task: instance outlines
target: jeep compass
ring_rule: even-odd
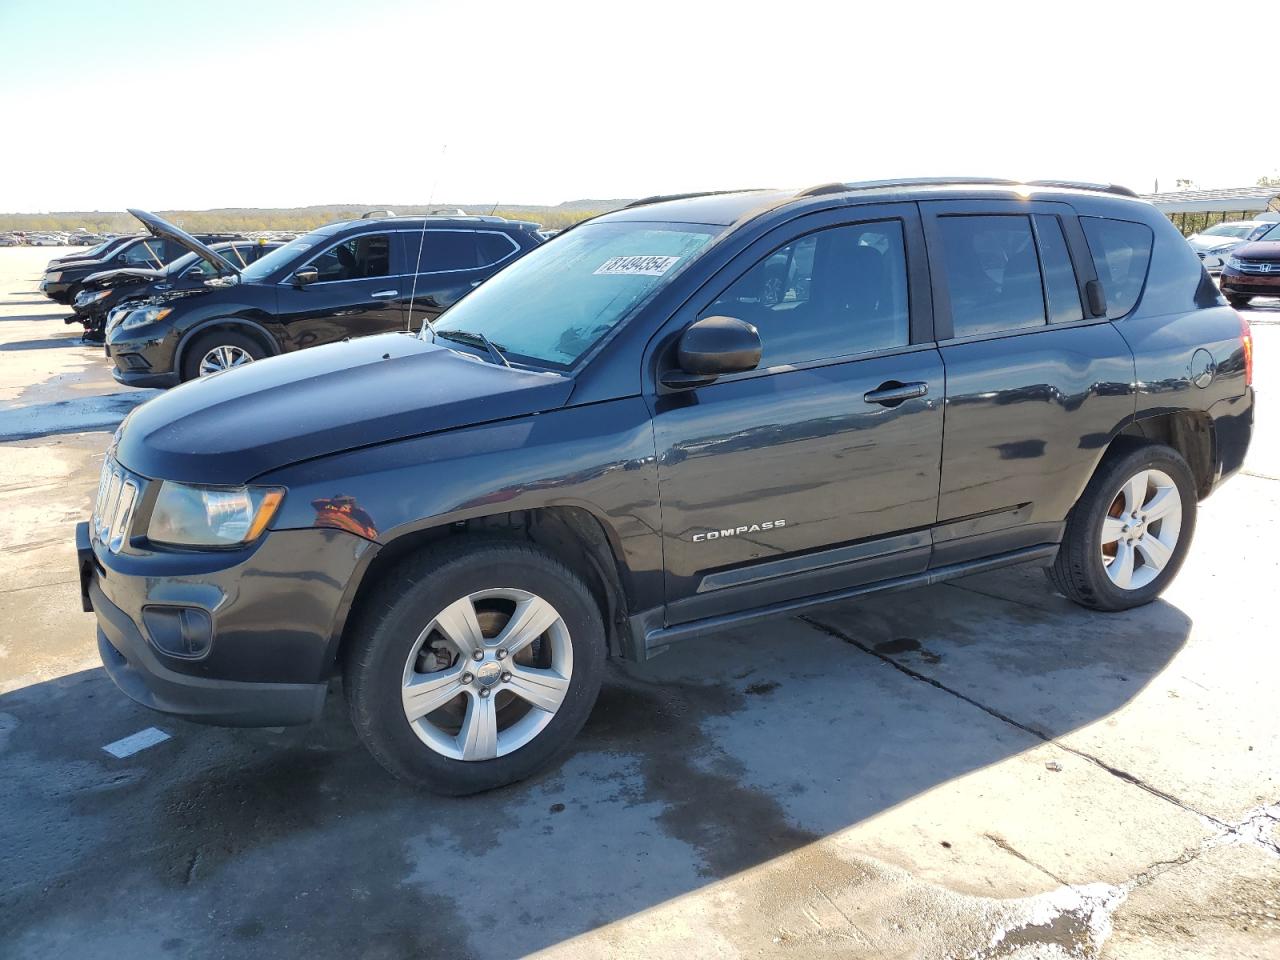
[[[877,591],[903,589],[1018,563],[1042,564],[1059,592],[1094,611],[1120,611],[1153,601],[1177,574],[1192,541],[1199,502],[1241,467],[1253,431],[1252,336],[1168,218],[1121,187],[940,178],[646,199],[568,230],[516,261],[414,334],[393,333],[319,347],[199,379],[135,409],[109,448],[91,519],[76,530],[84,604],[94,611],[105,669],[128,696],[155,709],[210,723],[272,726],[313,720],[338,676],[356,731],[392,774],[440,792],[463,794],[513,782],[546,766],[579,732],[597,696],[607,656],[642,660],[709,632]]]

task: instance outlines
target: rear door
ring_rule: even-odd
[[[433,320],[477,286],[519,252],[517,243],[503,231],[459,228],[431,228],[419,233],[405,232],[407,272],[416,274],[412,325],[420,324],[423,317]]]
[[[656,396],[654,420],[662,511],[668,623],[678,623],[925,570],[929,555],[929,528],[936,520],[942,429],[942,364],[930,333],[928,277],[917,210],[913,204],[887,204],[819,213],[785,224],[759,240],[731,262],[671,324],[676,330],[705,315],[731,316],[757,326],[764,351],[758,370],[724,377],[705,387]]]
[[[357,337],[404,329],[404,306],[408,298],[411,277],[402,274],[398,266],[403,255],[399,240],[403,234],[387,231],[376,233],[364,233],[335,242],[312,256],[303,266],[314,267],[320,276],[317,281],[300,288],[288,275],[279,284],[279,319],[295,349]]]
[[[1111,436],[1134,412],[1134,362],[1126,343],[1107,318],[1089,315],[1084,284],[1096,277],[1075,211],[1065,203],[1002,201],[936,201],[922,204],[930,261],[937,336],[946,374],[946,411],[937,527],[934,532],[934,567],[1060,540],[1064,518],[1082,491]]]

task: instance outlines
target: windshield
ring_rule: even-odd
[[[241,270],[240,276],[243,281],[254,282],[264,281],[267,277],[302,253],[312,248],[324,235],[322,231],[313,231],[271,251]]]
[[[1246,238],[1254,228],[1255,224],[1220,224],[1203,231],[1202,235],[1211,236],[1219,236],[1233,238]]]
[[[1271,227],[1268,231],[1256,239],[1260,240],[1265,240],[1271,242],[1276,241],[1280,241],[1280,223],[1278,223]]]
[[[494,276],[451,308],[435,324],[436,333],[482,334],[512,359],[567,369],[653,293],[679,273],[722,228],[701,224],[676,224],[641,222],[601,222],[582,225],[539,247]]]

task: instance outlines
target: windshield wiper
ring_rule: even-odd
[[[436,333],[433,327],[432,331],[434,335],[444,339],[449,339],[466,344],[482,346],[490,354],[491,358],[509,368],[512,366],[498,347],[484,333],[461,330],[447,330]]]

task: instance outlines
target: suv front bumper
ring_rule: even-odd
[[[83,605],[96,614],[98,647],[106,672],[127,696],[146,707],[199,722],[232,726],[279,726],[305,723],[316,719],[324,703],[348,598],[347,588],[359,563],[373,543],[332,528],[269,532],[256,550],[226,555],[227,565],[209,569],[217,559],[195,554],[125,556],[108,553],[99,542],[91,541],[87,522],[75,530]],[[175,656],[152,641],[142,611],[157,607],[187,607],[207,612],[213,631],[207,652],[196,658]]]

